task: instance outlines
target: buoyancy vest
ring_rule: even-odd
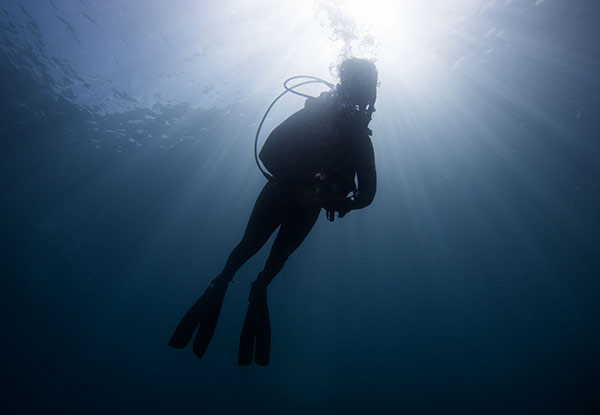
[[[265,167],[272,173],[275,180],[284,185],[302,184],[310,186],[323,192],[348,194],[356,189],[355,178],[357,162],[356,150],[361,139],[369,140],[367,127],[358,125],[351,117],[339,110],[334,94],[327,92],[322,94],[317,98],[308,98],[303,109],[293,114],[273,130],[266,140],[259,156]]]

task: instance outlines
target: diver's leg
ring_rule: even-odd
[[[281,207],[280,196],[272,184],[269,181],[264,187],[258,197],[248,222],[244,235],[239,243],[230,254],[224,267],[219,276],[227,281],[231,281],[235,274],[247,260],[258,252],[281,223]]]
[[[282,268],[289,255],[302,243],[314,225],[320,212],[320,208],[310,208],[292,207],[285,211],[281,226],[264,269],[252,284],[248,308],[241,333],[238,360],[238,365],[248,365],[252,362],[253,356],[258,365],[268,365],[270,354],[270,320],[266,294],[266,287]]]
[[[320,207],[303,208],[305,207],[286,211],[282,221],[281,227],[274,242],[269,256],[263,270],[258,276],[257,281],[261,281],[265,286],[269,284],[276,275],[280,272],[289,256],[300,246],[313,227],[320,213]]]
[[[242,240],[230,255],[229,259],[223,271],[210,284],[198,301],[189,309],[180,322],[171,338],[169,343],[173,348],[185,348],[196,330],[197,333],[192,349],[198,358],[202,357],[211,339],[215,329],[228,284],[237,270],[255,253],[260,249],[279,224],[277,212],[277,205],[279,201],[275,190],[268,182],[259,195],[256,202]]]

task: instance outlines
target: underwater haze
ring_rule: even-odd
[[[600,3],[595,0],[294,0],[157,1],[0,0],[0,209],[1,413],[8,414],[51,413],[353,414],[600,414]],[[270,366],[237,366],[238,347],[250,286],[266,260],[271,241],[237,273],[226,297],[214,338],[201,361],[191,351],[168,348],[168,341],[180,318],[218,273],[241,236],[257,196],[266,181],[254,163],[253,145],[258,122],[288,76],[309,74],[336,83],[336,65],[349,56],[375,60],[381,80],[371,130],[378,174],[377,194],[372,205],[329,223],[322,213],[309,236],[269,286],[272,338]],[[259,148],[270,130],[305,104],[302,97],[286,94],[270,112],[259,140]],[[314,96],[328,87],[311,84],[302,90]]]

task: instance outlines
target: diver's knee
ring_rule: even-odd
[[[236,247],[233,251],[237,253],[236,254],[249,257],[254,255],[260,250],[261,244],[257,241],[247,239],[243,239]]]
[[[272,255],[275,258],[283,264],[283,262],[284,264],[294,251],[294,249],[290,248],[277,248],[273,250]]]

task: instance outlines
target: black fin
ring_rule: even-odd
[[[194,343],[194,353],[200,358],[204,353],[211,339],[215,329],[224,298],[227,286],[227,282],[219,281],[218,278],[213,280],[202,296],[187,312],[177,326],[169,342],[169,346],[179,349],[186,348],[197,328],[197,334]]]
[[[179,349],[182,349],[186,347],[190,341],[202,317],[203,309],[204,297],[201,297],[187,312],[177,326],[169,342],[169,346]]]
[[[241,334],[238,361],[238,365],[248,365],[252,363],[253,358],[258,365],[269,365],[270,351],[271,333],[269,312],[267,303],[266,288],[263,282],[257,280],[252,285],[248,307]]]
[[[256,308],[255,304],[251,302],[248,307],[241,333],[238,360],[238,365],[250,365],[253,359],[255,339],[256,335]]]
[[[270,319],[267,302],[257,305],[256,322],[255,321],[256,333],[256,341],[255,362],[259,365],[269,365],[271,336]]]
[[[224,298],[225,290],[223,292],[217,295],[206,307],[204,315],[200,321],[195,339],[193,345],[193,351],[198,359],[202,358],[214,334],[220,313]]]

